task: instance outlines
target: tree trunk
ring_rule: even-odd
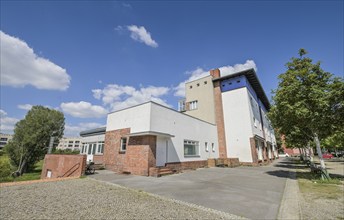
[[[325,164],[323,158],[323,157],[320,146],[320,142],[317,134],[315,132],[314,134],[314,138],[316,146],[317,152],[318,152],[318,156],[320,160],[321,168],[323,169],[324,173],[321,174],[321,176],[323,180],[325,179],[329,180],[330,178],[330,177],[326,169]]]
[[[17,171],[20,176],[23,174],[26,169],[26,165],[27,165],[26,159],[25,158],[19,166]]]
[[[314,137],[314,139],[316,146],[317,151],[321,166],[324,169],[326,169],[322,154],[320,144],[320,142],[318,138],[318,136],[315,132]]]
[[[308,141],[307,146],[308,154],[311,162],[313,162],[313,155],[311,149],[310,144]]]

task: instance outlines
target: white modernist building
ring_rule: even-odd
[[[251,69],[225,76],[221,75],[220,70],[210,70],[209,76],[190,82],[186,83],[186,98],[179,102],[179,112],[153,102],[149,102],[114,112],[108,114],[106,128],[102,128],[104,133],[91,132],[87,131],[81,135],[85,144],[81,152],[95,155],[98,150],[97,143],[104,141],[105,145],[102,154],[103,163],[107,169],[139,175],[156,175],[157,169],[166,168],[178,169],[203,167],[215,163],[218,159],[224,163],[233,163],[230,161],[239,161],[244,164],[257,164],[270,161],[276,157],[276,142],[271,124],[267,117],[267,112],[270,107],[268,100],[254,70]]]

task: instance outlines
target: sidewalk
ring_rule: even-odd
[[[300,200],[299,196],[300,192],[298,182],[296,175],[296,170],[294,169],[289,171],[289,177],[286,182],[285,188],[280,207],[278,217],[277,219],[296,219],[302,219]]]

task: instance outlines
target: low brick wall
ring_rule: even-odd
[[[215,159],[213,158],[209,159],[208,160],[208,167],[215,167],[216,166],[215,161]]]
[[[47,154],[46,156],[45,154],[44,162],[41,175],[41,179],[51,178],[72,177],[78,177],[82,176],[85,172],[86,164],[86,160],[87,156],[85,155],[73,155],[53,154]]]
[[[202,160],[200,161],[194,161],[180,162],[166,163],[166,167],[170,168],[178,172],[187,169],[192,169],[203,168],[208,166],[208,161],[206,160]]]
[[[93,161],[95,164],[99,164],[104,165],[104,160],[103,155],[93,155]]]
[[[236,167],[240,166],[239,158],[228,158],[227,161],[227,163],[229,167]]]

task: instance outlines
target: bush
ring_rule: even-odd
[[[80,151],[79,150],[75,150],[73,151],[70,149],[63,149],[65,150],[59,149],[55,149],[57,150],[53,151],[53,154],[80,154]]]
[[[10,176],[12,171],[10,161],[8,157],[9,156],[1,156],[0,159],[0,177],[1,179],[6,178]]]

